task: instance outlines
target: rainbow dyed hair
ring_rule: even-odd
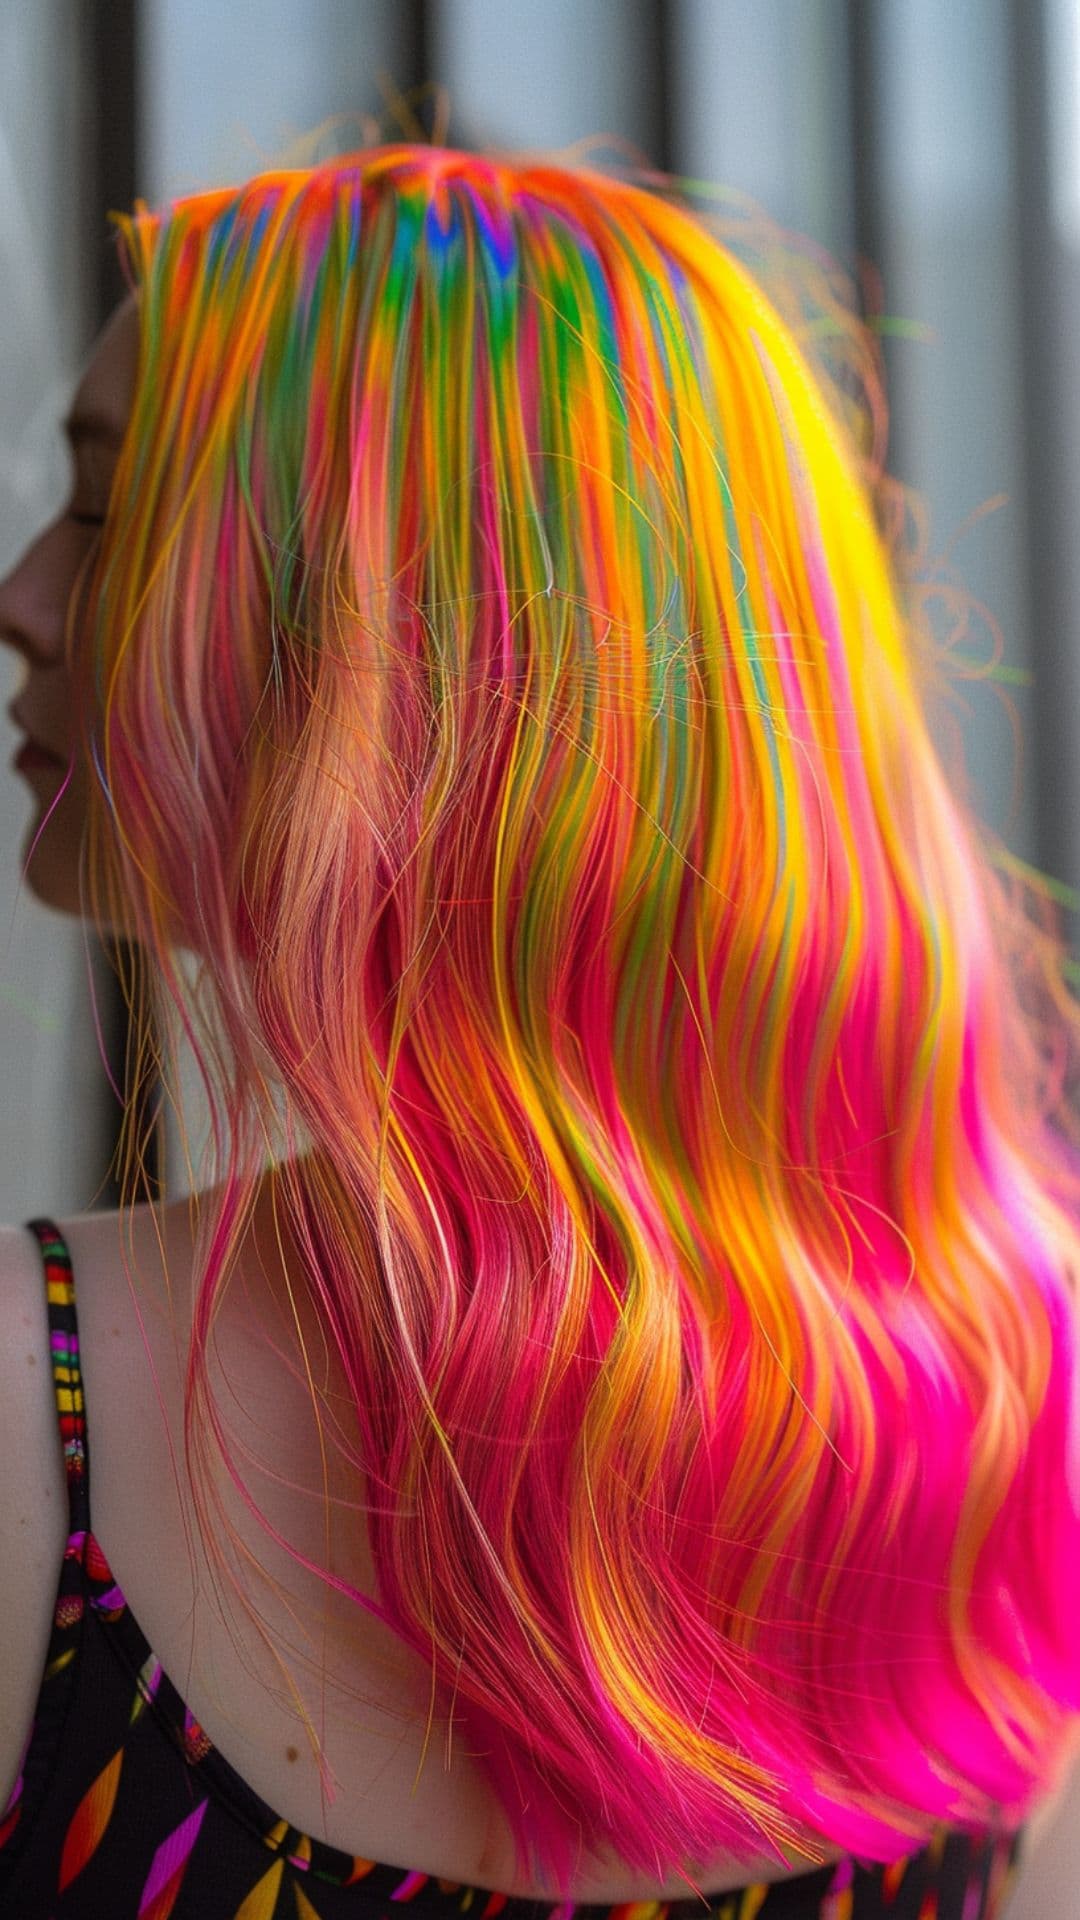
[[[398,142],[117,218],[141,316],[138,385],[91,587],[78,701],[92,779],[85,868],[98,919],[124,919],[153,961],[153,1016],[187,1032],[207,1080],[218,1203],[200,1216],[186,1438],[193,1466],[228,1439],[204,1378],[214,1304],[282,1119],[290,1147],[275,1184],[354,1394],[379,1595],[354,1595],[424,1657],[490,1770],[525,1870],[565,1889],[581,1849],[607,1848],[647,1874],[696,1873],[719,1854],[813,1854],[812,1834],[872,1861],[911,1851],[939,1824],[1015,1826],[1064,1765],[1080,1712],[1076,1291],[1080,1157],[1068,1069],[1080,1024],[1048,895],[948,785],[926,719],[935,671],[915,578],[905,575],[879,443],[881,393],[869,331],[826,292],[824,328],[758,282],[716,219],[665,179]],[[199,957],[198,1020],[175,960],[177,945]]]

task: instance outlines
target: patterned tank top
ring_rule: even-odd
[[[91,1529],[89,1459],[70,1251],[52,1219],[30,1220],[43,1256],[55,1397],[66,1471],[69,1523],[45,1667],[15,1786],[0,1819],[0,1914],[15,1920],[371,1920],[407,1909],[424,1920],[701,1920],[998,1920],[1016,1875],[1022,1833],[973,1836],[942,1828],[925,1848],[885,1866],[848,1858],[779,1881],[751,1883],[709,1898],[595,1904],[545,1903],[349,1854],[299,1830],[257,1795],[208,1739],[149,1646]]]

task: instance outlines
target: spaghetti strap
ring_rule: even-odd
[[[69,1509],[69,1534],[86,1537],[90,1530],[89,1461],[72,1265],[69,1248],[52,1218],[40,1216],[25,1223],[38,1239],[44,1263],[51,1358],[58,1421],[62,1441]]]

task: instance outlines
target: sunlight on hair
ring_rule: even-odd
[[[115,217],[141,314],[140,375],[93,582],[80,704],[94,780],[85,876],[96,915],[124,912],[155,965],[134,1017],[182,1126],[175,1047],[189,1041],[204,1067],[212,1124],[192,1179],[217,1191],[200,1209],[187,1441],[204,1500],[227,1433],[204,1378],[215,1300],[280,1125],[287,1147],[274,1187],[354,1392],[380,1597],[354,1596],[426,1659],[502,1799],[524,1867],[565,1888],[582,1845],[608,1845],[642,1873],[695,1873],[719,1852],[814,1858],[815,1835],[873,1861],[920,1846],[936,1824],[1016,1823],[1058,1768],[1079,1709],[1076,1309],[1080,1164],[1073,1099],[1079,1020],[1052,891],[981,824],[931,737],[960,679],[994,672],[931,634],[932,580],[909,539],[920,505],[885,474],[881,353],[839,266],[722,189],[568,155],[463,152],[410,138]],[[194,993],[178,979],[177,947],[197,956]]]

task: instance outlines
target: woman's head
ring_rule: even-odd
[[[879,530],[873,422],[810,367],[813,324],[779,310],[672,188],[537,162],[393,145],[193,198],[121,223],[138,302],[138,360],[128,422],[72,661],[74,714],[87,767],[87,888],[99,918],[129,923],[182,1009],[171,944],[197,952],[217,1026],[206,1043],[223,1213],[207,1226],[194,1357],[261,1161],[272,1079],[313,1154],[283,1171],[295,1232],[356,1392],[385,1615],[457,1690],[508,1794],[521,1751],[550,1792],[516,1828],[556,1852],[574,1817],[650,1870],[815,1829],[883,1858],[944,1817],[980,1820],[1036,1791],[1080,1680],[1068,1591],[1078,1543],[1062,1465],[1074,1367],[1066,1261],[1077,1248],[1075,1163],[1045,1121],[1064,1104],[1008,968],[1029,966],[1064,1038],[1077,1037],[1056,947],[1012,905],[940,772],[919,702],[933,676]],[[864,337],[826,291],[826,312],[872,371]]]
[[[674,203],[598,173],[400,145],[253,181],[122,220],[125,263],[140,295],[124,301],[95,348],[73,410],[104,412],[107,434],[78,435],[79,478],[71,505],[0,588],[0,631],[39,668],[16,703],[24,725],[62,755],[80,738],[73,786],[94,788],[89,892],[155,945],[165,929],[194,949],[243,943],[251,896],[239,854],[270,838],[266,787],[286,812],[297,781],[317,806],[356,817],[357,767],[394,763],[382,797],[392,816],[363,823],[368,866],[387,831],[410,847],[425,785],[466,807],[491,767],[482,742],[518,729],[517,691],[527,685],[521,757],[539,725],[546,755],[610,744],[646,786],[693,784],[710,738],[709,707],[796,716],[838,659],[761,657],[756,638],[775,614],[824,627],[832,615],[805,563],[815,502],[802,471],[811,456],[854,552],[861,617],[873,622],[876,645],[856,662],[867,704],[885,689],[914,722],[911,679],[920,659],[900,657],[896,608],[842,421],[823,414],[790,338],[747,274]],[[49,883],[42,840],[30,876],[41,896],[69,906],[77,887]],[[195,896],[202,871],[215,876],[214,901]],[[55,808],[73,845],[78,811]],[[96,528],[113,490],[103,554]],[[742,780],[737,750],[723,778]]]
[[[330,980],[367,955],[366,1027],[385,1015],[394,965],[407,1004],[433,951],[485,952],[490,925],[520,944],[543,921],[557,994],[578,992],[610,917],[616,951],[670,928],[690,887],[715,918],[748,873],[786,888],[796,925],[808,924],[818,875],[843,868],[899,783],[920,723],[899,615],[837,392],[827,414],[792,337],[746,272],[669,195],[557,165],[396,145],[190,198],[122,221],[125,260],[138,291],[103,341],[101,374],[130,415],[102,541],[49,574],[54,617],[75,564],[93,568],[73,636],[71,726],[82,743],[67,822],[89,813],[83,901],[103,924],[124,924],[155,953],[177,943],[203,954],[241,996],[268,987],[297,922],[293,886],[333,929],[321,949]],[[304,1051],[323,988],[314,978],[281,1043]],[[819,971],[837,960],[840,912],[812,935]],[[832,546],[844,564],[824,575],[818,557]],[[819,811],[814,787],[824,777],[835,803]],[[571,1025],[603,1033],[582,1004]],[[487,976],[495,1007],[509,989]]]

